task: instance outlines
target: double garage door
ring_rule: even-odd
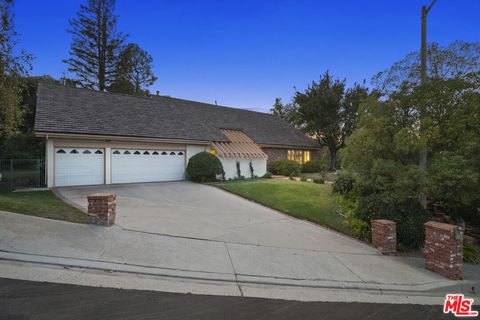
[[[111,183],[118,183],[150,182],[161,181],[172,181],[184,179],[185,163],[184,151],[162,150],[120,149],[111,149]],[[57,148],[55,151],[55,186],[71,186],[105,184],[105,179],[106,158],[104,149],[90,148]]]

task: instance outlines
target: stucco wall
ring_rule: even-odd
[[[238,178],[236,163],[239,160],[240,164],[241,175],[247,178],[251,178],[250,163],[251,161],[254,171],[254,175],[259,177],[263,176],[266,172],[266,159],[231,159],[219,158],[222,164],[226,179],[231,179]]]

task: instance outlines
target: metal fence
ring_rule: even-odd
[[[0,189],[7,190],[11,190],[21,188],[32,188],[45,187],[45,164],[44,160],[36,159],[0,159]]]

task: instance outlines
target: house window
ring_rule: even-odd
[[[160,154],[156,151],[155,151],[151,154],[154,155],[158,155]]]
[[[124,151],[125,156],[126,155],[130,155],[131,153],[128,151]]]
[[[57,151],[57,154],[65,154],[66,152],[62,149],[61,149]]]
[[[114,151],[113,154],[118,155],[121,153],[118,151]]]
[[[102,154],[104,153],[100,150],[98,150],[94,153],[97,154]]]
[[[85,150],[81,153],[86,154],[91,154],[91,151],[87,150]]]
[[[151,154],[147,151],[146,151],[142,154],[146,155],[150,155]]]
[[[288,150],[287,159],[296,161],[302,164],[311,160],[311,152],[306,150]]]
[[[180,152],[176,155],[183,155],[183,152]]]
[[[175,155],[175,152],[171,152],[170,155]]]

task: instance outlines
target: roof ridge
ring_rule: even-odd
[[[115,96],[122,96],[135,99],[136,98],[141,99],[145,99],[151,101],[158,98],[177,100],[199,104],[202,104],[208,107],[217,108],[221,108],[237,110],[241,111],[250,112],[271,116],[275,116],[275,115],[263,112],[245,109],[213,104],[199,101],[191,100],[169,96],[162,95],[156,96],[158,95],[144,96],[135,96],[123,93],[112,92],[108,91],[101,91],[92,89],[73,86],[65,85],[60,83],[50,82],[42,80],[37,81],[39,85],[53,85],[64,88],[69,89],[73,89],[81,91],[86,91],[91,92],[97,94],[107,94]]]

